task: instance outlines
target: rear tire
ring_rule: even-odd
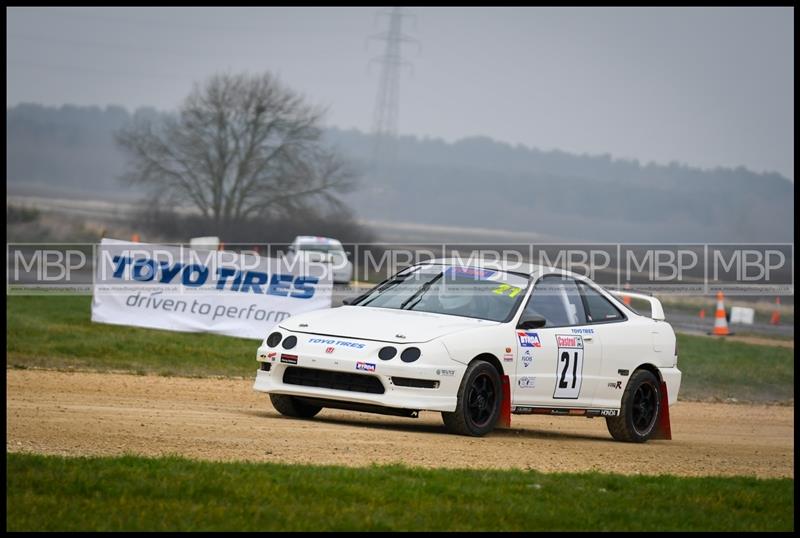
[[[653,434],[657,428],[658,419],[661,409],[659,382],[656,376],[648,370],[638,370],[633,373],[622,397],[620,415],[616,417],[606,417],[606,421],[609,432],[616,441],[641,443],[647,441]]]
[[[484,436],[493,430],[499,417],[502,400],[502,387],[499,372],[489,363],[481,359],[470,364],[465,373],[458,391],[457,406],[455,412],[442,412],[442,419],[447,430],[452,433],[471,436]]]
[[[311,418],[318,414],[322,409],[322,407],[305,402],[293,396],[276,394],[270,394],[270,399],[273,406],[280,414],[295,418]]]

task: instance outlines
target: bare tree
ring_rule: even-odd
[[[262,75],[215,75],[202,86],[196,85],[177,113],[158,120],[138,118],[116,135],[117,142],[130,156],[130,168],[122,179],[155,187],[163,200],[168,199],[172,203],[191,204],[218,227],[258,216],[273,217],[290,212],[307,211],[320,202],[341,206],[336,194],[351,189],[355,175],[347,163],[321,143],[321,109],[307,104],[302,96],[282,84],[268,72]]]

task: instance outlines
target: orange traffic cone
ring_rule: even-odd
[[[623,296],[623,302],[624,304],[629,306],[631,303],[631,297],[629,296]],[[630,290],[631,288],[629,284],[625,284],[624,286],[624,290]]]
[[[138,243],[140,240],[139,234],[138,233],[134,233],[133,235],[132,233],[131,242],[133,242]]]
[[[724,295],[720,290],[717,294],[717,303],[714,326],[710,334],[723,336],[732,334],[728,328],[724,305]]]
[[[224,242],[220,241],[218,248],[219,251],[221,251],[225,250],[225,246]]]
[[[771,316],[770,323],[770,324],[777,325],[780,323],[780,316],[779,307],[781,303],[780,301],[780,297],[776,297],[776,307]]]

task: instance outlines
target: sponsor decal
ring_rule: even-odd
[[[297,364],[298,360],[298,356],[296,355],[285,354],[281,354],[280,362],[282,363],[291,364]]]
[[[532,363],[533,359],[533,357],[529,355],[526,355],[522,357],[522,361],[523,365],[525,368],[529,367]]]
[[[572,328],[571,330],[573,334],[594,334],[594,329],[592,328]]]
[[[578,336],[564,335],[556,335],[557,342],[558,348],[583,348],[583,342],[582,337]]]
[[[622,387],[622,381],[621,380],[614,382],[610,382],[608,383],[608,387],[614,389],[621,389]]]
[[[331,346],[327,347],[326,346],[325,352],[329,354],[334,352],[335,348]]]
[[[273,360],[274,360],[277,354],[277,352],[273,352],[268,352],[267,357]]]
[[[537,414],[567,416],[585,416],[589,417],[606,416],[619,416],[619,409],[588,409],[566,408],[534,407],[523,407],[517,406],[512,408],[512,412],[516,414]]]
[[[514,358],[512,353],[507,353],[503,355],[503,360],[507,362],[513,361]]]
[[[374,372],[376,368],[376,364],[372,363],[361,362],[357,362],[356,365],[356,369],[365,371]]]
[[[582,383],[582,371],[584,350],[582,335],[556,335],[557,344],[555,389],[553,395],[553,399],[578,399]]]
[[[521,347],[536,348],[541,347],[541,343],[539,338],[538,333],[533,332],[517,331],[518,340]]]
[[[535,388],[536,377],[520,377],[518,381],[518,384],[520,388]]]
[[[454,376],[455,374],[455,370],[453,369],[437,369],[435,374],[442,376]]]
[[[510,347],[506,347],[505,350],[506,353],[508,353],[512,352],[512,348]]]
[[[353,349],[360,349],[365,348],[366,344],[344,340],[321,338],[314,338],[309,338],[307,342],[311,344],[324,344],[330,346],[343,347]]]
[[[498,287],[491,291],[498,295],[505,295],[508,291],[508,297],[513,298],[517,296],[522,290],[522,288],[514,286],[507,284],[499,284]]]
[[[619,369],[618,372],[619,375],[624,376],[628,376],[629,374],[629,370],[627,369]]]
[[[495,271],[473,268],[450,266],[447,270],[447,275],[454,277],[471,278],[477,280],[483,280],[488,279],[496,273]]]

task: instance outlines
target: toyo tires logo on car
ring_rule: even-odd
[[[344,340],[331,339],[314,337],[307,340],[308,344],[324,344],[328,346],[325,351],[328,353],[333,353],[333,348],[329,346],[343,347],[353,349],[360,349],[365,348],[366,344]]]

